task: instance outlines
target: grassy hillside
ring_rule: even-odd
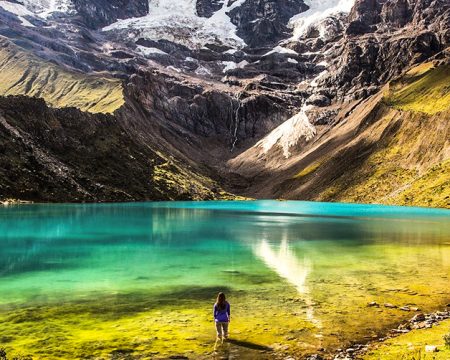
[[[279,186],[277,197],[315,200],[372,203],[439,207],[450,208],[450,65],[436,66],[430,62],[414,68],[387,88],[381,97],[370,99],[362,104],[344,121],[335,128],[308,154],[304,155],[292,168],[291,178]]]
[[[55,107],[75,107],[83,111],[94,113],[112,113],[124,104],[123,90],[120,80],[99,76],[87,75],[69,71],[51,63],[38,58],[31,54],[21,50],[7,40],[0,37],[0,96],[13,95],[24,95],[32,97],[39,97],[45,99],[47,103]]]
[[[434,114],[449,109],[450,105],[450,65],[445,65],[435,68],[433,63],[425,63],[412,69],[404,76],[397,81],[391,83],[389,93],[386,97],[386,102],[392,106],[398,109],[417,112],[423,112],[429,114]]]
[[[383,109],[385,115],[373,125],[352,144],[341,152],[331,161],[335,163],[347,158],[349,168],[327,189],[319,195],[319,199],[350,202],[364,202],[419,206],[450,207],[450,178],[448,152],[449,145],[447,140],[450,135],[450,111],[432,116],[407,112],[401,112],[390,109]],[[352,155],[356,157],[353,164],[350,159]],[[361,149],[361,153],[357,154],[357,149]]]

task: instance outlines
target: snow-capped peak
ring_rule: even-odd
[[[200,48],[209,43],[220,43],[237,48],[245,47],[245,42],[236,35],[236,27],[231,21],[228,12],[244,3],[246,0],[238,0],[229,6],[228,0],[224,2],[221,9],[219,10],[209,18],[204,18],[197,15],[196,4],[196,0],[149,0],[149,14],[143,17],[120,20],[104,28],[103,31],[108,31],[124,29],[131,29],[140,31],[140,36],[154,40],[164,39],[192,47]]]

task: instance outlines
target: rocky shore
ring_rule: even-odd
[[[429,329],[445,320],[450,318],[450,303],[447,305],[445,310],[437,311],[425,314],[426,313],[419,312],[407,321],[402,323],[396,328],[389,331],[385,336],[369,342],[365,344],[357,343],[345,349],[340,350],[339,349],[333,360],[353,360],[360,359],[370,350],[376,347],[387,340],[417,329]],[[428,344],[423,351],[427,352],[436,352],[439,350],[434,344]],[[319,355],[313,355],[308,358],[308,360],[319,360],[324,358]],[[375,306],[371,304],[368,306]]]

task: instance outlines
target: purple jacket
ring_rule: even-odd
[[[227,301],[226,304],[225,309],[218,309],[217,305],[215,303],[213,309],[213,315],[216,323],[217,322],[229,322],[230,316],[230,305]]]

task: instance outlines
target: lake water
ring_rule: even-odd
[[[326,355],[341,347],[375,338],[415,313],[384,307],[384,302],[400,306],[418,307],[423,311],[435,310],[450,302],[450,212],[446,210],[300,202],[253,201],[249,202],[191,202],[78,205],[21,205],[0,208],[0,343],[10,355],[33,355],[33,359],[122,358],[163,358],[173,355],[183,355],[192,358],[273,358],[278,354],[301,356],[319,352]],[[231,343],[216,345],[211,310],[217,291],[226,292],[232,308]],[[370,301],[377,301],[381,307],[367,307]]]

